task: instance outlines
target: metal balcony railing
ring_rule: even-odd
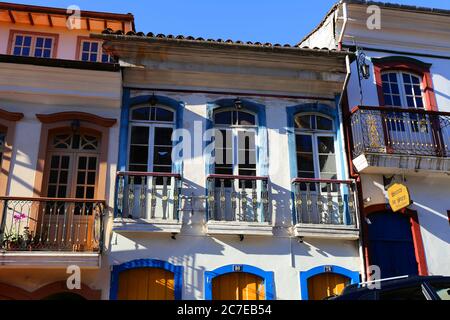
[[[373,107],[359,106],[352,111],[351,120],[351,124],[353,140],[353,156],[356,157],[364,153],[409,155],[446,157],[450,157],[450,113],[432,111],[428,111],[420,109],[409,109],[385,107]]]
[[[261,222],[259,223],[271,222],[269,211],[269,202],[268,181],[268,177],[246,176],[239,176],[214,174],[207,177],[207,192],[208,220],[219,221],[250,222]]]
[[[158,219],[179,221],[179,210],[181,187],[181,177],[179,174],[146,172],[118,172],[117,177],[116,206],[118,216],[124,218],[152,220]]]
[[[317,225],[326,225],[357,226],[356,213],[356,201],[357,197],[356,192],[356,184],[352,181],[331,180],[311,179],[298,178],[293,180],[293,185],[295,209],[295,216],[296,224]]]
[[[55,251],[78,252],[101,252],[103,244],[103,218],[105,207],[105,201],[98,200],[55,198],[0,197],[0,204],[2,212],[0,230],[0,249],[7,251]]]

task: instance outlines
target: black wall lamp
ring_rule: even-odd
[[[78,133],[78,132],[80,128],[80,120],[73,120],[71,123],[71,129],[73,133]]]
[[[153,93],[149,100],[149,102],[151,106],[155,106],[157,104],[158,100],[156,96],[153,94],[155,93]]]
[[[361,52],[358,57],[358,62],[360,79],[366,79],[366,80],[370,78],[370,67],[366,62],[366,56],[364,52]]]
[[[236,109],[242,109],[243,105],[242,101],[238,98],[237,97],[234,101],[234,105]]]

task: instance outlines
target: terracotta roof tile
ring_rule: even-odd
[[[200,37],[196,38],[192,36],[176,35],[169,34],[167,35],[159,33],[155,35],[154,33],[150,32],[146,34],[143,32],[138,32],[130,31],[125,34],[121,31],[115,31],[108,28],[103,31],[102,34],[107,35],[122,35],[140,37],[146,38],[173,39],[188,41],[193,41],[207,43],[232,44],[236,44],[246,46],[253,46],[264,47],[271,48],[269,47],[286,48],[296,48],[313,50],[328,51],[338,51],[334,49],[330,50],[327,48],[317,48],[319,47],[310,48],[305,46],[301,47],[298,45],[292,46],[289,44],[282,44],[278,43],[274,44],[268,42],[264,43],[258,42],[236,40],[236,41],[229,39],[225,40],[221,39],[213,39],[209,38],[207,39]]]

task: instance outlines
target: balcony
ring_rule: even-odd
[[[241,236],[248,235],[272,235],[273,231],[270,213],[268,183],[268,177],[243,176],[221,175],[211,175],[207,177],[207,221],[205,233],[213,235],[237,235]]]
[[[297,178],[292,181],[294,194],[295,214],[294,218],[295,222],[294,231],[294,235],[298,237],[332,239],[355,240],[359,238],[359,230],[356,212],[357,205],[356,200],[357,199],[356,186],[353,181],[309,179]]]
[[[429,173],[433,171],[440,173],[450,170],[450,113],[427,111],[419,109],[410,109],[379,107],[357,107],[352,111],[351,124],[353,143],[353,162],[358,172],[370,173],[393,174],[398,173],[398,169],[403,169],[412,173]]]
[[[103,245],[103,219],[105,208],[105,202],[101,200],[46,198],[0,197],[0,204],[2,212],[0,230],[0,265],[4,267],[25,267],[29,268],[36,267],[45,268],[66,267],[74,264],[81,267],[94,268],[100,267],[100,256]]]
[[[140,233],[144,232],[179,233],[182,226],[179,215],[179,211],[181,187],[181,176],[178,174],[146,172],[119,172],[117,176],[116,206],[117,210],[113,226],[113,231],[122,233],[127,232]]]

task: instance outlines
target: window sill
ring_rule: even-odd
[[[246,235],[269,236],[273,236],[273,226],[269,223],[252,222],[220,221],[208,221],[205,226],[205,233],[211,235]]]
[[[119,218],[115,218],[113,225],[113,231],[119,233],[180,233],[183,224],[179,221],[175,220],[151,219],[153,220],[140,219]]]

